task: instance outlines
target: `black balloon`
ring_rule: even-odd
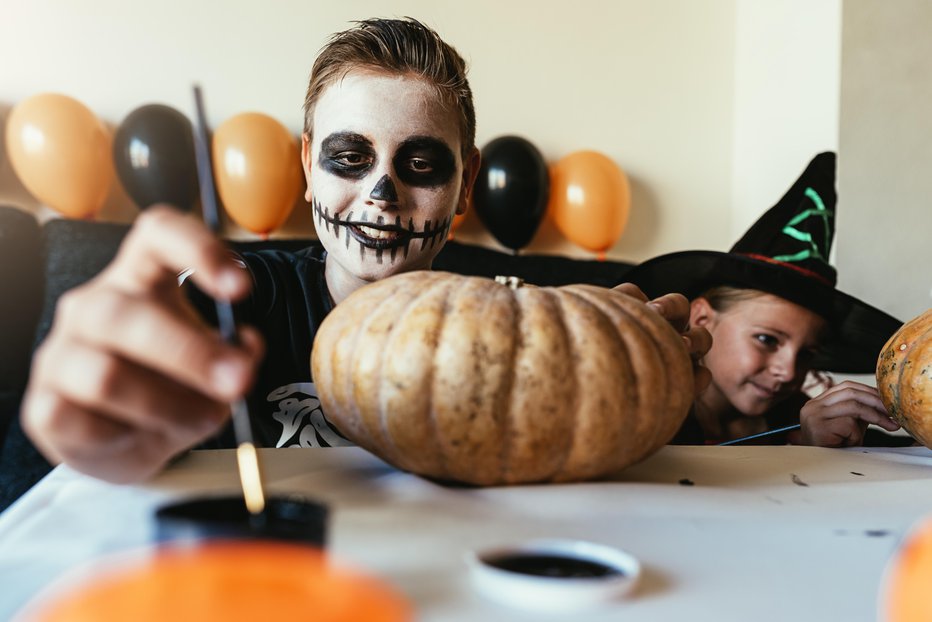
[[[168,203],[186,211],[192,210],[198,195],[198,186],[192,126],[185,115],[171,107],[159,104],[150,104],[138,108],[130,113],[119,126],[114,136],[113,149],[115,168],[122,185],[139,207],[144,209],[155,203]]]
[[[482,150],[482,162],[476,184],[473,203],[478,215],[486,227],[501,244],[516,251],[529,243],[536,232],[546,210],[549,196],[549,174],[546,162],[537,148],[526,139],[516,136],[503,136],[490,141]]]

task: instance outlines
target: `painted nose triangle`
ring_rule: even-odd
[[[398,200],[396,189],[394,183],[387,173],[381,177],[372,190],[370,194],[370,199],[389,202],[397,202]]]

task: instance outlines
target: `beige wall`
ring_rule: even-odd
[[[629,227],[609,255],[630,261],[685,248],[727,248],[746,224],[780,195],[812,152],[828,145],[834,132],[836,87],[831,84],[837,62],[838,0],[618,0],[610,2],[591,0],[474,0],[468,3],[357,0],[343,3],[163,0],[157,3],[134,0],[3,0],[0,26],[0,122],[14,103],[39,92],[58,91],[78,98],[113,126],[138,105],[165,102],[191,115],[190,84],[197,80],[205,86],[211,122],[215,125],[234,114],[252,109],[272,114],[297,134],[300,127],[300,107],[310,62],[328,34],[362,17],[413,15],[434,26],[468,58],[477,102],[479,145],[506,132],[525,135],[552,161],[578,149],[597,149],[611,156],[632,180],[633,200]],[[761,73],[800,76],[819,106],[806,108],[813,118],[802,126],[795,118],[783,125],[777,113],[800,99],[760,78]],[[45,213],[19,184],[5,159],[0,155],[0,200]],[[546,224],[527,250],[587,256]],[[135,214],[130,201],[116,185],[101,217],[124,221]],[[474,218],[464,225],[460,238],[496,246]],[[302,209],[279,235],[308,235],[311,227]],[[810,36],[810,31],[822,29],[828,37]]]
[[[841,0],[784,0],[778,1],[738,0],[736,17],[733,192],[730,240],[737,240],[766,208],[774,204],[794,181],[814,154],[828,150],[837,150],[841,51]]]
[[[846,0],[844,7],[840,129],[839,196],[843,206],[838,215],[837,258],[842,289],[871,301],[905,321],[932,307],[932,38],[932,4],[926,0],[897,0],[896,4],[865,0]]]

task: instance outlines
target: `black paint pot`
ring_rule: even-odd
[[[186,500],[161,507],[156,512],[156,540],[161,543],[172,542],[196,542],[215,539],[265,539],[305,544],[320,548],[325,548],[329,512],[326,505],[303,497],[271,497],[266,500],[266,507],[261,514],[254,515],[249,512],[242,496],[226,497],[203,497]]]

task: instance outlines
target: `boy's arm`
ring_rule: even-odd
[[[61,297],[50,334],[35,355],[22,410],[23,428],[40,451],[52,462],[65,462],[77,470],[114,482],[140,481],[160,470],[173,456],[214,434],[229,416],[229,402],[247,391],[262,351],[262,339],[254,330],[242,329],[240,348],[229,346],[200,319],[178,286],[177,275],[183,268],[194,268],[192,279],[208,295],[239,299],[249,293],[250,276],[231,259],[223,245],[198,220],[168,208],[149,208],[139,218],[112,263],[93,280]]]

